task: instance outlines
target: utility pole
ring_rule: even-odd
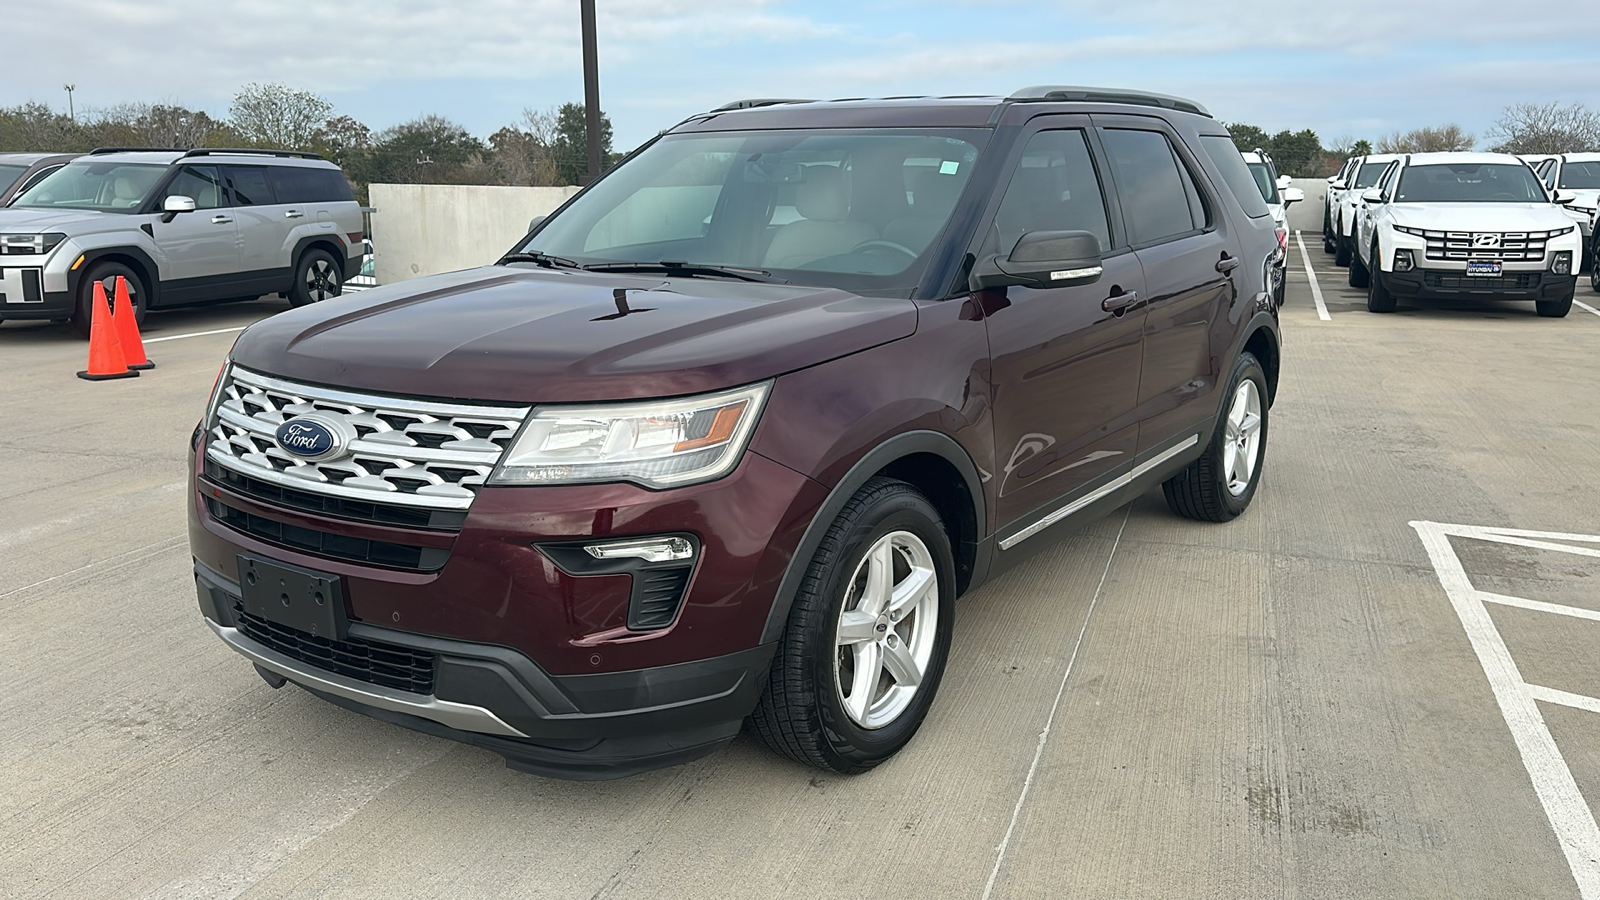
[[[75,84],[64,84],[64,90],[68,93],[69,99],[69,118],[75,123],[75,112],[73,104],[73,93],[75,89]]]
[[[601,148],[601,119],[598,78],[595,0],[580,0],[580,10],[582,34],[588,168],[585,184],[591,182],[599,176],[602,167]]]

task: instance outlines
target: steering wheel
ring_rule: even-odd
[[[918,252],[894,242],[880,239],[873,239],[861,243],[852,248],[851,253],[873,249],[888,249],[900,252],[914,260],[921,256]]]

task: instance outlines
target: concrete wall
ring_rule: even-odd
[[[1300,230],[1315,236],[1321,236],[1324,201],[1328,184],[1325,178],[1293,178],[1292,182],[1293,186],[1302,189],[1305,194],[1304,202],[1294,204],[1289,207],[1289,226],[1291,231]]]
[[[489,264],[504,254],[526,233],[530,218],[551,212],[580,189],[576,187],[548,187],[372,184],[369,188],[370,204],[376,209],[370,216],[376,275],[380,285],[417,277]]]

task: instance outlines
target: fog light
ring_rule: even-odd
[[[1552,272],[1557,275],[1570,275],[1572,272],[1572,253],[1569,251],[1562,251],[1555,254],[1552,266]]]
[[[643,560],[647,562],[661,562],[690,559],[694,554],[694,548],[689,540],[679,537],[663,537],[585,545],[584,550],[596,559],[609,560],[630,558]]]
[[[1407,272],[1412,271],[1415,265],[1412,251],[1408,249],[1397,249],[1394,256],[1393,271],[1398,272]]]

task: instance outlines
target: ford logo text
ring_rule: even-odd
[[[342,443],[335,431],[323,423],[305,418],[296,418],[285,422],[276,429],[274,436],[277,443],[286,453],[309,460],[323,459],[338,453],[342,448]]]

